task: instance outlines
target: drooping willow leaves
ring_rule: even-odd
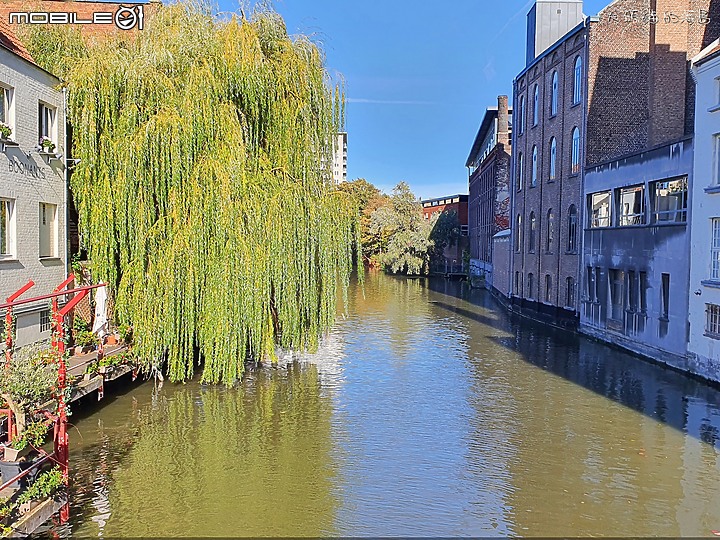
[[[332,135],[342,127],[342,95],[334,96],[319,48],[304,37],[289,38],[279,15],[264,9],[251,17],[222,22],[186,3],[161,7],[134,40],[113,39],[86,47],[70,47],[75,60],[59,59],[60,46],[48,44],[47,39],[70,39],[72,32],[47,34],[27,42],[39,61],[60,64],[68,87],[69,116],[73,129],[73,157],[81,160],[71,176],[71,187],[80,218],[80,230],[97,278],[109,281],[115,294],[117,318],[134,325],[138,355],[150,364],[165,358],[171,380],[188,380],[201,359],[204,381],[230,383],[242,375],[246,359],[274,358],[275,346],[291,349],[315,348],[319,337],[334,323],[338,290],[346,292],[352,267],[352,251],[358,247],[357,215],[348,196],[334,189],[330,176]]]

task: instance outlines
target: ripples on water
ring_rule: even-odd
[[[104,400],[102,408],[83,411],[76,419],[79,432],[72,436],[73,514],[71,522],[54,530],[62,536],[287,535],[406,536],[525,535],[705,536],[720,526],[716,491],[720,481],[720,394],[714,389],[602,345],[509,316],[483,291],[469,291],[454,282],[400,279],[370,275],[363,294],[354,287],[348,318],[340,320],[317,354],[297,355],[284,367],[253,370],[235,389],[215,388],[194,384],[165,386],[157,393],[150,382]]]

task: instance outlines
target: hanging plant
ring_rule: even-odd
[[[231,383],[242,375],[246,360],[274,359],[275,348],[312,349],[335,320],[337,290],[346,298],[352,266],[352,252],[359,244],[356,209],[347,194],[337,191],[331,180],[332,142],[344,120],[342,92],[330,88],[321,50],[305,37],[289,38],[280,15],[261,9],[249,21],[243,17],[222,22],[186,3],[161,6],[133,42],[110,42],[81,49],[72,30],[25,36],[30,50],[46,69],[58,65],[67,83],[74,142],[73,155],[80,159],[70,182],[80,218],[80,228],[96,277],[112,285],[117,320],[134,326],[134,351],[147,367],[165,358],[171,381],[188,380],[201,363],[203,381]],[[62,46],[47,44],[47,40],[69,41],[68,54],[75,54],[76,63],[59,56]]]

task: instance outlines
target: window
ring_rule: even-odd
[[[720,185],[720,134],[716,134],[714,137],[714,175],[713,184]]]
[[[687,176],[679,179],[654,182],[650,187],[653,207],[653,214],[652,218],[654,223],[683,223],[687,221],[687,209],[688,193]]]
[[[12,129],[14,129],[14,110],[12,106],[13,104],[13,90],[10,88],[0,86],[0,121]]]
[[[566,280],[566,297],[565,306],[571,308],[575,307],[575,283],[573,277],[568,277]]]
[[[555,137],[552,137],[550,143],[550,151],[549,180],[555,180],[556,178],[557,145]]]
[[[580,56],[578,56],[575,61],[574,68],[573,98],[573,105],[579,104],[581,100],[582,96],[582,60]]]
[[[720,305],[706,304],[706,314],[707,318],[705,331],[706,335],[715,339],[720,339]]]
[[[575,205],[570,205],[568,212],[568,235],[567,252],[573,253],[577,251],[577,223],[578,219],[577,214],[577,210]]]
[[[547,274],[545,277],[545,302],[547,303],[551,303],[552,301],[552,279],[551,275]]]
[[[628,309],[633,312],[637,311],[638,306],[637,283],[637,279],[636,272],[632,270],[628,272]]]
[[[611,300],[611,319],[618,321],[623,321],[624,301],[624,271],[616,269],[611,269],[609,273],[609,280]]]
[[[525,109],[525,97],[521,95],[520,102],[520,106],[518,122],[518,132],[521,136],[524,131]]]
[[[554,215],[552,209],[549,209],[547,215],[547,224],[546,247],[546,252],[551,254],[554,241]]]
[[[594,269],[588,265],[587,270],[587,290],[586,294],[588,301],[595,302],[597,301],[597,297],[595,296],[594,273]]]
[[[51,330],[51,326],[50,309],[46,310],[42,310],[39,314],[40,332],[45,332]]]
[[[711,239],[711,280],[720,280],[720,218],[714,218],[711,222],[712,226]]]
[[[516,221],[516,228],[515,239],[516,243],[515,250],[517,253],[521,252],[522,246],[522,217],[518,213]]]
[[[528,249],[531,254],[535,251],[535,240],[536,220],[535,213],[531,211],[529,221],[529,241],[528,239],[529,244]]]
[[[461,236],[468,236],[469,232],[469,226],[467,225],[462,225],[460,226]]]
[[[580,138],[579,129],[575,127],[572,132],[572,138],[571,161],[571,173],[576,174],[580,172]]]
[[[621,188],[618,192],[617,198],[618,206],[618,226],[640,225],[645,223],[644,214],[645,216],[644,186],[635,186],[627,188]]]
[[[640,310],[643,314],[647,312],[647,292],[648,286],[647,273],[640,270],[639,275],[639,280],[640,306]]]
[[[39,253],[39,257],[57,257],[57,205],[45,203],[40,203],[39,230],[39,242],[40,246]]]
[[[610,206],[611,194],[610,190],[605,192],[596,193],[589,196],[590,214],[590,228],[609,227],[610,225]]]
[[[661,277],[662,281],[661,302],[662,305],[661,318],[667,320],[669,317],[669,296],[670,274],[663,273]]]
[[[523,185],[524,167],[524,157],[522,153],[519,153],[518,157],[517,168],[517,177],[516,181],[517,191],[521,190]]]
[[[532,299],[534,298],[533,294],[534,284],[534,274],[529,272],[528,277],[528,298]]]
[[[551,103],[550,106],[550,114],[553,116],[557,114],[558,106],[558,75],[557,71],[554,71],[552,77]]]
[[[38,141],[43,137],[49,138],[52,142],[57,144],[55,133],[55,123],[56,109],[43,103],[39,103],[38,110],[38,117],[39,121],[38,128]]]
[[[537,83],[534,88],[533,105],[533,126],[537,125],[539,121],[539,88]]]
[[[536,146],[534,146],[532,152],[532,165],[531,182],[531,186],[534,187],[537,185],[537,178],[538,156],[538,151]]]
[[[14,201],[9,199],[0,199],[0,258],[11,258],[15,253],[14,244],[14,222]]]

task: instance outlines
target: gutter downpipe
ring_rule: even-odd
[[[64,239],[65,265],[65,279],[69,278],[69,270],[70,266],[69,255],[69,208],[68,210],[69,174],[68,166],[69,158],[68,135],[67,102],[67,88],[65,85],[62,90],[63,94],[63,109],[64,147],[65,145],[64,153],[65,157],[64,162]]]

